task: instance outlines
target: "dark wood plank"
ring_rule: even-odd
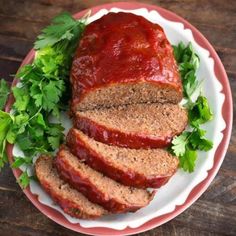
[[[21,63],[22,62],[17,61],[13,61],[2,59],[0,57],[0,68],[2,68],[0,72],[0,78],[3,78],[7,80],[8,81],[12,81]]]
[[[44,5],[46,4],[39,3],[36,1],[22,1],[6,0],[2,0],[2,6],[0,9],[0,15],[2,16],[6,16],[13,19],[23,19],[30,22],[48,22],[53,16],[58,14],[61,12],[66,10],[66,8],[64,7],[56,6],[54,3],[52,8]],[[31,10],[34,9],[33,11]]]
[[[36,37],[39,33],[40,29],[42,29],[46,24],[47,23],[33,22],[27,21],[23,19],[16,19],[6,16],[0,16],[0,22],[1,34],[6,35],[10,35],[12,36],[30,40],[35,41]]]
[[[167,229],[160,227],[155,229],[155,233],[166,235],[173,235],[174,231],[176,236],[182,231],[181,226],[185,226],[186,230],[193,232],[195,235],[206,232],[212,234],[221,234],[225,233],[225,222],[227,222],[227,235],[236,235],[236,230],[235,226],[236,222],[236,216],[235,214],[236,206],[230,206],[210,201],[199,200],[188,210],[186,211],[174,220],[165,226]],[[45,217],[26,200],[24,194],[20,190],[15,192],[9,191],[1,191],[0,200],[0,225],[6,229],[9,225],[17,227],[20,233],[38,232],[42,233],[43,231],[47,236],[53,231],[57,235],[63,235],[62,231],[66,232],[67,230],[56,227],[54,223]],[[13,205],[17,198],[17,209],[13,211],[9,211],[9,205]],[[9,204],[2,204],[7,201]],[[179,229],[175,227],[179,225]],[[70,235],[74,235],[72,232]]]
[[[5,59],[11,61],[16,61],[21,62],[23,59],[33,46],[33,43],[30,41],[24,39],[6,36],[7,35],[1,35],[0,33],[0,59]]]
[[[229,77],[233,77],[236,78],[236,63],[234,63],[236,60],[236,49],[222,47],[216,46],[215,49],[221,60],[227,72]]]
[[[160,0],[159,5],[171,10],[182,16],[199,29],[214,46],[230,48],[235,48],[234,40],[236,37],[236,29],[235,25],[236,20],[234,14],[230,14],[236,7],[235,1],[230,3],[234,5],[229,8],[229,4],[223,4],[223,9],[220,7],[218,1],[207,2],[203,1],[198,2],[192,1],[176,1],[174,4],[168,5]],[[11,6],[13,3],[4,8],[0,11],[1,33],[9,36],[9,29],[12,35],[34,40],[40,29],[48,23],[50,17],[52,17],[63,10],[70,10],[75,13],[80,9],[84,9],[83,4],[79,1],[73,2],[61,8],[53,5],[53,7],[43,5],[26,1],[24,2],[19,1],[16,8]],[[85,6],[90,7],[97,2],[93,2],[87,1]],[[46,20],[45,24],[38,20],[41,13],[41,19]],[[195,13],[196,14],[189,14],[193,8]],[[29,14],[30,9],[36,9],[33,15],[32,10]],[[45,1],[49,4],[55,1]],[[16,9],[22,9],[21,13]],[[10,0],[10,3],[15,1]],[[223,30],[224,35],[221,34]]]

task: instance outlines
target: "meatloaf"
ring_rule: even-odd
[[[53,158],[48,156],[42,156],[37,159],[35,166],[36,174],[39,181],[46,192],[48,192],[54,201],[58,203],[65,213],[77,218],[90,219],[98,218],[108,213],[105,209],[98,205],[91,202],[78,191],[70,187],[67,183],[60,179],[58,174],[56,170],[53,166]]]
[[[77,112],[74,118],[74,126],[96,140],[107,144],[137,149],[142,148],[160,148],[168,146],[174,136],[180,134],[186,127],[188,120],[187,111],[178,105],[172,104],[165,104],[157,103],[155,104],[139,104],[115,107],[111,108],[97,109],[89,111]]]
[[[55,161],[55,165],[61,177],[68,182],[75,188],[86,196],[89,200],[102,206],[109,211],[115,213],[122,213],[130,211],[133,212],[147,205],[152,199],[154,195],[154,192],[151,193],[146,190],[125,186],[105,176],[99,172],[91,168],[82,161],[70,153],[68,149],[63,145],[57,154]]]
[[[175,173],[178,167],[178,159],[165,150],[161,149],[131,149],[111,146],[98,142],[90,138],[77,129],[71,129],[67,136],[67,143],[72,153],[91,167],[111,178],[125,185],[141,188],[146,188],[150,187],[155,188],[159,187],[167,182],[171,176]]]
[[[73,60],[70,79],[72,87],[72,92],[73,96],[72,103],[72,111],[98,108],[140,103],[153,102],[166,102],[179,103],[182,98],[182,86],[172,48],[166,37],[162,28],[157,24],[152,23],[140,16],[129,13],[110,13],[91,23],[87,26],[81,39]]]

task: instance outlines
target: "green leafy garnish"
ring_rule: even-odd
[[[179,69],[181,76],[183,85],[183,89],[184,95],[188,98],[190,98],[193,93],[197,88],[199,86],[199,82],[196,77],[196,72],[199,66],[200,61],[198,56],[194,51],[191,43],[186,46],[186,48],[182,42],[177,45],[179,46],[173,46],[175,58],[179,65]]]
[[[15,77],[19,79],[17,86],[12,89],[15,101],[12,107],[11,115],[0,110],[0,169],[7,162],[6,151],[6,143],[17,144],[24,154],[22,157],[16,157],[12,167],[17,168],[24,164],[27,168],[32,165],[34,155],[45,153],[51,153],[57,149],[64,138],[64,129],[60,123],[55,123],[51,121],[53,117],[58,119],[61,111],[65,108],[69,92],[69,76],[73,55],[81,35],[86,25],[86,19],[76,20],[67,13],[63,13],[53,19],[51,25],[42,30],[42,34],[38,36],[37,40],[35,43],[36,54],[33,62],[22,67]],[[8,86],[4,80],[0,81],[0,108],[3,109],[9,92]],[[25,170],[19,178],[20,186],[25,187],[28,185],[31,178]]]
[[[210,120],[212,120],[213,116],[213,115],[210,109],[207,98],[202,96],[199,96],[194,104],[188,109],[188,113],[190,124],[190,125],[194,127],[198,127],[201,124],[203,124]]]
[[[7,141],[12,140],[9,138],[8,131],[9,131],[11,126],[13,122],[14,121],[12,116],[6,112],[0,111],[0,169],[5,165],[3,164],[7,163],[7,159],[6,150],[5,151]]]
[[[195,150],[190,149],[187,147],[184,153],[184,154],[179,156],[180,164],[180,165],[183,169],[184,171],[193,172],[195,167],[195,162],[197,158],[197,151]]]
[[[191,136],[189,138],[189,144],[191,149],[196,150],[208,151],[209,150],[213,147],[213,145],[212,141],[208,140],[205,136],[206,131],[202,129],[198,128],[196,128],[191,132]]]
[[[25,156],[24,158],[20,157],[14,157],[14,161],[11,166],[13,168],[17,168],[24,164],[32,164],[32,159],[31,157],[27,157]]]
[[[30,177],[27,172],[28,171],[24,171],[24,173],[23,171],[18,180],[18,181],[22,187],[23,188],[25,188],[29,185],[30,181]]]
[[[62,13],[54,18],[51,25],[42,30],[42,34],[38,36],[37,40],[34,45],[35,45],[35,49],[42,49],[49,46],[53,46],[57,43],[61,41],[67,40],[70,41],[83,32],[85,25],[84,21],[80,21],[73,19],[69,13]],[[60,46],[64,46],[66,45],[62,45]]]
[[[188,140],[189,132],[185,132],[187,131],[184,132],[180,135],[176,137],[172,140],[172,145],[173,143],[172,149],[175,154],[175,155],[179,156],[184,155],[185,151],[186,151],[186,147],[188,143]]]
[[[195,165],[195,161],[197,157],[197,150],[207,151],[211,149],[213,145],[213,143],[205,137],[205,135],[206,131],[198,128],[194,128],[191,132],[187,131],[184,132],[180,135],[175,137],[172,142],[172,146],[171,148],[174,154],[179,157],[180,161],[180,166],[186,171],[192,172],[194,169]]]
[[[3,110],[5,106],[7,98],[10,92],[10,89],[6,81],[2,79],[1,81],[0,79],[0,110]]]
[[[196,72],[199,66],[199,58],[196,53],[195,53],[191,44],[185,46],[181,41],[177,46],[173,46],[175,58],[179,65],[179,69],[182,79],[184,96],[187,100],[186,108],[188,109],[188,113],[189,123],[192,129],[188,131],[185,131],[180,135],[176,137],[172,140],[171,152],[178,156],[180,161],[180,166],[184,171],[193,172],[195,167],[195,162],[197,158],[197,150],[206,151],[210,150],[213,146],[213,143],[205,137],[206,131],[200,128],[200,125],[205,123],[213,119],[213,115],[210,109],[208,101],[206,97],[199,95],[195,102],[193,102],[191,97],[196,90],[200,85],[200,84],[196,77]]]

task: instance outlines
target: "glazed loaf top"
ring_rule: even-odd
[[[157,24],[152,23],[140,16],[129,13],[110,13],[91,23],[87,26],[77,49],[73,62],[71,72],[71,81],[73,94],[72,107],[74,110],[82,110],[91,109],[99,107],[108,107],[116,105],[133,104],[143,102],[171,102],[178,103],[182,98],[182,86],[176,63],[174,57],[172,48],[166,37],[162,28]]]

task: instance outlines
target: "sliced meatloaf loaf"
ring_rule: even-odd
[[[138,149],[141,148],[159,148],[168,146],[174,136],[182,132],[186,126],[188,121],[187,111],[178,105],[172,104],[163,104],[157,103],[155,104],[140,104],[123,106],[112,108],[96,109],[91,111],[77,112],[74,119],[74,126],[96,140],[104,143],[118,146]]]
[[[86,197],[76,190],[70,187],[67,183],[60,179],[58,174],[55,168],[53,168],[53,158],[48,156],[42,156],[37,159],[35,166],[36,174],[39,181],[46,192],[48,192],[54,201],[58,203],[65,213],[77,218],[90,219],[96,218],[101,216],[107,214],[106,210],[100,206],[89,201]]]
[[[72,111],[83,110],[121,105],[150,102],[167,102],[178,103],[182,98],[182,86],[176,62],[173,53],[173,49],[168,41],[162,28],[158,25],[150,22],[144,18],[130,13],[110,13],[91,23],[87,26],[78,46],[72,65],[70,81],[71,80],[73,96],[72,103]]]
[[[55,161],[55,165],[61,177],[68,182],[74,187],[84,194],[89,200],[102,206],[109,211],[115,213],[121,213],[131,211],[133,212],[141,208],[146,206],[152,199],[154,195],[154,192],[151,193],[145,190],[126,186],[120,184],[91,168],[82,161],[70,153],[68,149],[64,146],[62,146],[57,155]]]
[[[160,149],[131,149],[111,146],[98,142],[82,133],[82,132],[76,129],[71,129],[67,136],[67,144],[69,147],[71,152],[91,167],[103,173],[107,176],[125,185],[141,188],[146,188],[151,187],[156,188],[166,183],[169,179],[176,171],[178,167],[178,159],[170,154],[166,150]]]

